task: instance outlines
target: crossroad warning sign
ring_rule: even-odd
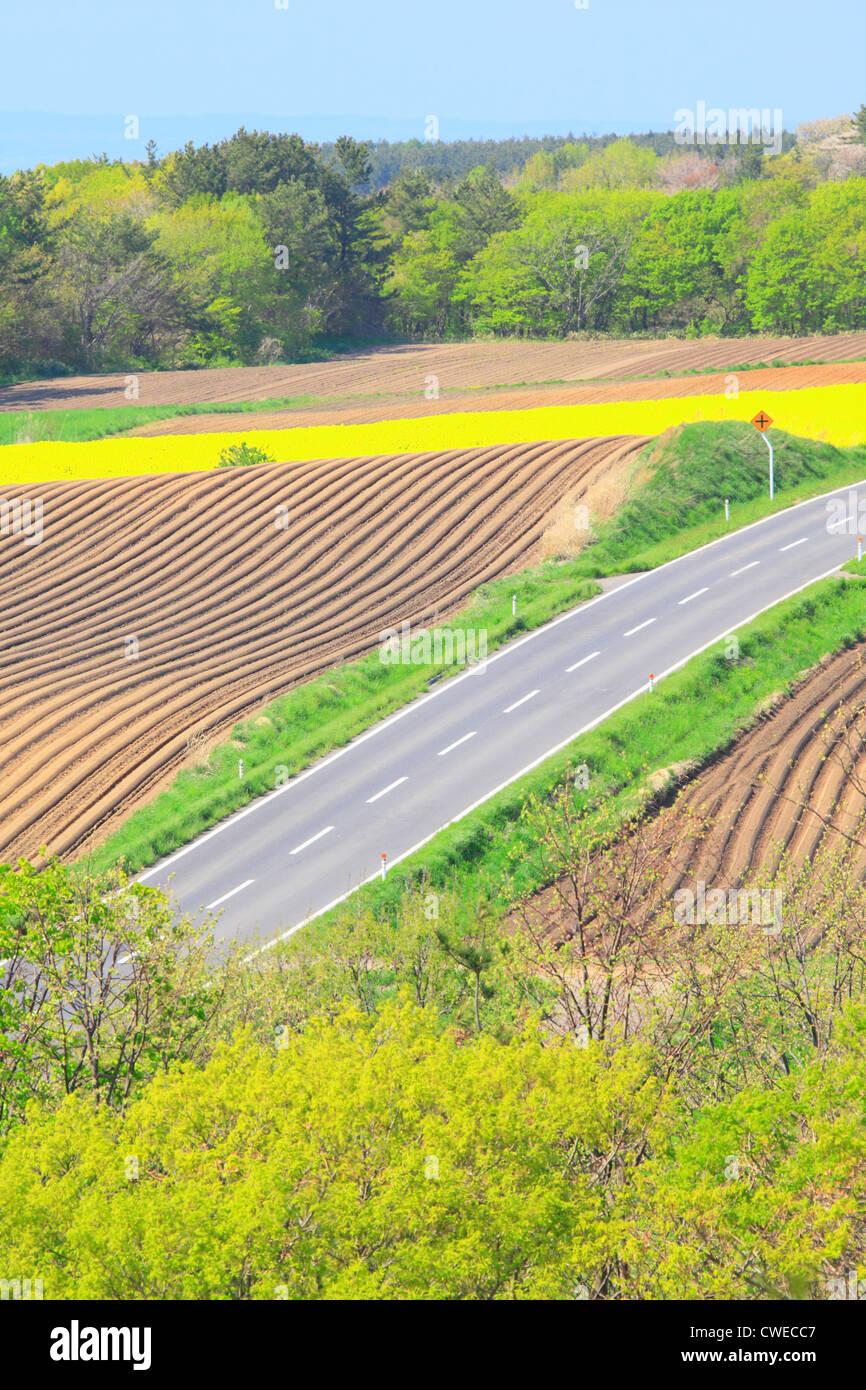
[[[760,411],[750,422],[763,434],[773,423],[772,419],[765,411]]]

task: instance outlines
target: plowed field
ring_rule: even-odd
[[[108,833],[125,812],[160,788],[190,755],[196,739],[225,730],[257,706],[328,666],[376,647],[383,631],[405,619],[420,624],[459,606],[476,586],[533,558],[550,514],[567,492],[575,496],[626,469],[646,440],[623,438],[516,445],[429,454],[278,464],[251,469],[46,484],[42,489],[44,540],[31,547],[15,534],[0,538],[0,855],[34,854],[40,845],[67,854]]]
[[[682,888],[695,892],[697,882],[726,891],[775,872],[786,854],[797,864],[813,860],[824,843],[850,848],[855,873],[866,879],[866,643],[827,659],[797,686],[790,696],[775,704],[727,751],[685,785],[675,804],[657,814],[646,838],[657,846],[668,846],[668,870],[651,892],[656,906]],[[532,916],[556,938],[569,931],[571,894],[567,879],[538,894],[531,906]],[[622,849],[625,863],[630,863],[631,845]]]
[[[128,431],[132,435],[151,436],[292,428],[299,426],[372,423],[384,420],[471,411],[532,409],[541,407],[673,399],[725,391],[728,374],[706,375],[599,384],[595,386],[528,386],[520,388],[453,392],[428,401],[420,391],[411,396],[384,395],[362,405],[346,404],[307,406],[278,411],[186,416],[148,423]],[[794,390],[827,385],[866,383],[866,361],[819,366],[755,369],[743,374],[738,384],[743,391],[770,390]]]
[[[138,379],[140,405],[246,401],[279,397],[307,396],[346,399],[352,396],[423,395],[428,376],[436,376],[441,392],[545,382],[568,382],[631,378],[658,372],[678,373],[777,360],[792,363],[808,361],[841,362],[866,357],[866,332],[823,337],[680,340],[605,340],[563,343],[483,341],[453,344],[386,347],[352,352],[321,363],[280,366],[140,373]],[[0,389],[0,410],[38,410],[124,406],[126,374],[111,376],[83,376],[30,382]]]
[[[730,887],[758,871],[774,872],[784,851],[798,861],[811,860],[828,834],[841,843],[839,832],[862,840],[863,828],[857,829],[866,809],[866,748],[863,741],[863,716],[866,706],[866,645],[830,658],[783,704],[744,735],[734,747],[687,787],[681,803],[712,823],[712,830],[692,841],[678,864],[671,882],[671,890],[687,878]],[[866,851],[857,850],[859,872],[866,877]]]

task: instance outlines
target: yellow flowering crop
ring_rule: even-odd
[[[223,448],[244,438],[280,461],[446,450],[455,448],[616,435],[658,435],[671,426],[698,421],[750,420],[760,408],[770,412],[778,429],[794,435],[823,440],[842,447],[866,442],[866,385],[846,384],[785,391],[743,392],[734,400],[719,394],[645,401],[447,414],[350,426],[316,426],[277,430],[113,438],[87,443],[48,442],[8,445],[0,449],[0,486],[57,480],[208,470],[216,465]]]

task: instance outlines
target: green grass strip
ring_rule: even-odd
[[[772,430],[775,458],[775,500],[768,497],[768,452],[754,427],[736,422],[703,422],[677,427],[644,449],[634,468],[634,483],[627,501],[612,518],[599,527],[597,539],[582,553],[581,571],[592,578],[651,569],[762,518],[779,513],[795,503],[866,478],[866,445],[844,449]],[[730,519],[725,519],[725,500],[730,501]]]
[[[866,636],[866,612],[861,585],[836,578],[821,581],[769,611],[738,632],[739,658],[729,659],[724,641],[689,661],[649,693],[640,696],[457,823],[440,832],[418,852],[391,869],[386,882],[376,881],[359,890],[365,904],[384,919],[396,918],[407,894],[431,890],[451,894],[471,911],[484,904],[500,914],[519,898],[546,885],[538,876],[530,832],[519,816],[529,797],[547,798],[564,785],[570,770],[585,766],[590,777],[587,792],[573,791],[576,801],[601,802],[621,818],[656,798],[670,797],[684,766],[695,772],[730,747],[772,697],[785,693],[825,656],[851,647]],[[350,907],[342,905],[306,928],[310,933],[325,935],[334,917],[355,909],[356,894]]]
[[[137,811],[90,858],[101,869],[119,863],[131,872],[144,868],[279,784],[350,740],[430,688],[432,682],[456,673],[459,666],[382,663],[378,650],[364,658],[341,665],[268,704],[259,715],[233,727],[230,741],[218,746],[202,765],[180,771],[171,785],[150,804]],[[466,608],[447,622],[449,631],[485,631],[488,652],[598,593],[598,585],[575,574],[575,562],[551,562],[481,587]],[[512,594],[517,596],[517,617],[512,616]],[[245,764],[243,780],[239,775],[239,759]]]
[[[489,651],[596,593],[595,577],[651,568],[754,520],[785,508],[790,502],[866,476],[866,448],[843,450],[818,442],[783,436],[777,441],[777,496],[773,504],[763,497],[766,450],[754,428],[726,422],[683,426],[647,447],[637,467],[639,480],[624,507],[601,530],[599,540],[577,558],[546,565],[481,589],[467,609],[448,623],[454,630],[486,629]],[[424,666],[386,666],[374,655],[331,670],[263,708],[258,718],[239,724],[201,767],[183,770],[153,803],[135,812],[92,857],[101,867],[121,863],[132,873],[148,866],[274,787],[277,775],[294,776],[318,758],[339,747],[426,690],[431,676],[451,673]],[[732,498],[730,524],[724,522],[724,496]],[[511,593],[518,594],[518,619],[511,617]],[[238,776],[238,759],[244,758],[244,780]]]
[[[261,401],[150,406],[131,405],[106,408],[13,412],[0,412],[0,446],[26,442],[87,442],[122,434],[136,427],[167,419],[189,416],[219,414],[228,415],[294,409],[323,403],[318,397],[298,396],[267,399]]]

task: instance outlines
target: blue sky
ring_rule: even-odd
[[[696,105],[781,108],[788,129],[803,120],[850,110],[866,100],[866,0],[723,0],[591,0],[584,11],[568,0],[290,0],[283,10],[272,0],[75,0],[68,4],[6,6],[0,21],[0,47],[5,55],[0,104],[0,168],[23,148],[35,159],[58,157],[53,147],[90,155],[94,139],[120,141],[124,115],[139,115],[142,143],[153,133],[163,151],[185,139],[219,138],[241,118],[324,138],[342,128],[365,137],[423,137],[425,116],[439,116],[441,136],[671,128],[675,110]]]

